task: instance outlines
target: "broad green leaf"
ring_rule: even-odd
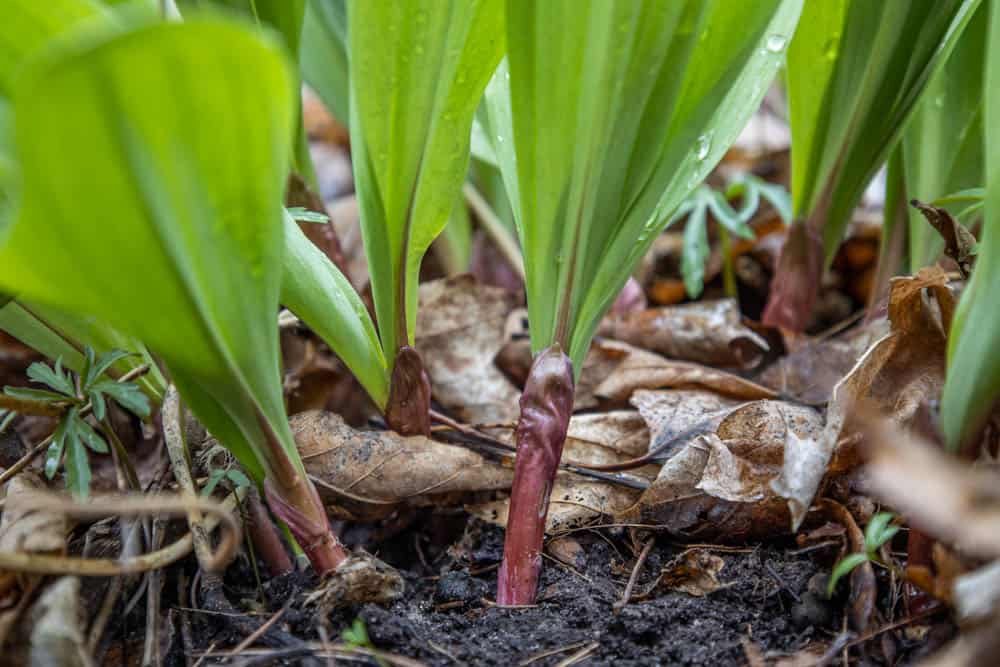
[[[92,45],[65,49],[20,78],[13,100],[15,134],[24,184],[23,204],[0,258],[0,283],[7,289],[68,312],[90,314],[143,341],[164,359],[182,395],[205,425],[229,447],[259,479],[272,463],[263,426],[271,430],[293,461],[298,461],[283,408],[275,325],[284,235],[281,204],[294,118],[295,81],[279,46],[257,32],[229,22],[208,19],[144,27]]]
[[[77,434],[82,442],[93,451],[97,453],[109,453],[109,447],[102,437],[95,432],[85,420],[78,418],[75,425]]]
[[[348,4],[350,56],[352,156],[364,238],[382,347],[387,359],[394,359],[398,347],[412,343],[417,304],[418,269],[424,253],[449,220],[468,168],[471,123],[482,93],[503,52],[503,0],[415,0],[404,4],[388,0],[358,0]]]
[[[801,0],[773,0],[741,4],[722,0],[596,2],[508,0],[507,9],[508,72],[501,67],[487,91],[490,130],[524,250],[532,346],[535,352],[556,342],[568,349],[577,371],[599,321],[637,263],[681,203],[719,161],[758,104],[781,63],[802,6]]]
[[[365,306],[351,284],[328,258],[302,232],[289,216],[285,217],[285,251],[282,282],[281,302],[327,343],[349,368],[377,405],[384,408],[388,395],[388,376],[377,333]]]
[[[326,107],[343,125],[347,126],[349,121],[349,63],[346,0],[306,0],[299,57],[302,76],[305,81],[317,94]]]
[[[147,417],[150,413],[150,406],[148,397],[133,384],[116,382],[112,380],[103,380],[94,384],[91,389],[113,399],[123,407],[140,417]]]
[[[67,489],[78,499],[86,498],[89,494],[91,477],[91,471],[88,454],[80,436],[78,428],[81,422],[75,418],[70,420],[65,439],[65,451],[64,470]]]
[[[984,114],[984,160],[986,191],[983,232],[979,246],[980,250],[971,279],[966,286],[953,318],[949,335],[947,375],[942,397],[941,413],[943,429],[948,445],[955,449],[978,433],[1000,394],[1000,356],[996,353],[1000,340],[1000,319],[997,315],[996,296],[1000,287],[1000,9],[996,3],[991,3],[986,54]]]
[[[872,2],[865,0],[825,0],[821,2],[806,2],[799,28],[789,48],[787,78],[792,144],[792,191],[794,213],[823,234],[827,260],[831,259],[865,187],[887,157],[932,76],[943,63],[981,0],[919,0]]]
[[[974,14],[950,56],[930,82],[903,135],[902,146],[907,196],[927,202],[963,189],[982,185],[984,181],[982,128],[984,59],[989,8],[985,2]],[[943,240],[918,211],[909,207],[909,265],[912,272],[936,261],[943,249]]]
[[[296,64],[295,72],[298,73],[298,62],[306,0],[180,0],[178,4],[186,18],[199,16],[197,11],[218,7],[243,15],[253,20],[257,25],[274,30],[281,38],[288,53]],[[301,117],[300,101],[297,96],[294,103],[297,115],[297,121],[293,131],[293,169],[304,177],[314,190],[316,187],[316,179],[309,151],[308,143]]]

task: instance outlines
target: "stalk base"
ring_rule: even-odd
[[[532,365],[520,402],[521,413],[516,432],[517,452],[503,557],[498,580],[497,603],[506,606],[532,604],[536,596],[542,558],[541,553],[550,495],[565,441],[573,405],[574,383],[572,363],[556,344],[541,352]]]

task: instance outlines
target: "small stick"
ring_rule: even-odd
[[[285,605],[235,647],[227,653],[227,658],[232,658],[251,646],[258,639],[266,633],[284,614],[294,601],[294,596],[285,603]]]
[[[564,660],[557,663],[555,667],[569,667],[579,662],[592,653],[601,645],[595,641],[584,647],[579,651],[568,657]]]
[[[640,572],[650,552],[655,540],[650,537],[647,541],[639,555],[634,566],[621,600],[612,607],[616,614],[620,612],[629,602]]]

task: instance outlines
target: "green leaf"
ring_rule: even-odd
[[[151,410],[148,397],[134,384],[118,382],[111,380],[104,380],[95,383],[90,387],[92,391],[100,393],[112,398],[123,407],[143,418],[149,416]]]
[[[285,250],[281,297],[281,302],[320,336],[345,363],[378,406],[384,407],[388,397],[388,371],[375,328],[364,304],[350,283],[324,253],[313,244],[287,215],[285,221]]]
[[[88,366],[83,376],[84,381],[83,385],[85,389],[89,389],[114,363],[131,355],[130,353],[122,350],[111,350],[103,354]],[[88,347],[87,350],[88,354],[93,355],[93,349]]]
[[[75,427],[76,434],[85,445],[95,452],[104,454],[109,452],[109,447],[102,437],[96,433],[84,419],[77,417]]]
[[[415,0],[403,3],[386,0],[358,0],[348,4],[351,96],[351,147],[361,220],[382,347],[386,358],[394,359],[398,347],[412,343],[417,304],[418,270],[424,253],[448,221],[468,169],[471,123],[482,93],[503,52],[503,9],[502,0]]]
[[[49,479],[53,478],[58,468],[66,443],[68,434],[72,429],[74,421],[77,415],[77,408],[74,407],[63,416],[53,434],[53,439],[46,452],[46,459],[44,470],[46,475]]]
[[[349,122],[349,64],[346,0],[307,0],[303,25],[299,59],[303,78],[316,93],[329,111],[346,127]]]
[[[43,362],[34,362],[28,368],[26,374],[29,379],[35,382],[47,385],[50,388],[66,396],[75,397],[76,393],[74,385],[71,379],[63,372],[62,367],[61,358],[58,358],[54,369]]]
[[[91,471],[88,454],[77,429],[79,422],[74,420],[67,432],[65,448],[66,452],[64,468],[67,489],[78,499],[86,498],[89,494],[91,478]]]
[[[989,6],[984,2],[974,14],[948,59],[930,81],[922,99],[904,131],[902,145],[907,197],[930,201],[959,190],[980,185],[984,182],[983,163],[983,81]],[[943,239],[912,206],[909,210],[910,271],[914,272],[938,259],[943,249]]]
[[[946,59],[980,0],[910,0],[906,2],[870,2],[866,0],[831,0],[820,2],[806,2],[800,26],[788,51],[787,83],[792,137],[792,195],[795,217],[805,217],[814,228],[823,233],[827,260],[831,259],[861,194],[899,137],[929,80]]]
[[[704,266],[709,254],[709,247],[706,224],[706,207],[695,205],[686,223],[683,239],[682,274],[687,294],[690,298],[695,299],[701,294],[704,284]]]
[[[891,521],[896,517],[892,512],[879,512],[870,519],[865,532],[865,544],[869,554],[872,554],[896,534],[899,529],[899,525],[891,525]]]
[[[16,387],[8,386],[4,388],[4,394],[18,399],[35,401],[56,402],[67,401],[67,396],[63,394],[39,389],[24,387]]]
[[[147,343],[166,363],[188,405],[259,480],[276,459],[261,422],[266,423],[293,462],[298,459],[283,407],[275,328],[283,242],[282,200],[294,118],[295,82],[280,48],[258,32],[219,19],[146,26],[98,43],[64,49],[20,79],[14,97],[15,130],[24,183],[24,204],[0,257],[0,284],[31,299],[73,313],[92,315]],[[80,266],[87,267],[86,281],[80,279]]]
[[[210,474],[208,481],[201,491],[201,496],[206,497],[211,496],[218,484],[226,475],[226,470],[222,469],[214,469]]]
[[[216,7],[224,8],[253,20],[257,25],[274,31],[279,35],[289,55],[297,66],[298,61],[306,0],[183,0],[177,4],[182,8],[201,10],[205,8]],[[292,137],[293,144],[292,167],[297,173],[302,174],[313,189],[316,185],[314,169],[312,164],[299,108],[301,102],[297,96],[295,101],[297,118]],[[199,12],[181,11],[186,16],[197,17]],[[294,72],[298,76],[298,67]]]
[[[863,553],[853,553],[846,556],[837,562],[831,573],[828,583],[827,590],[827,597],[832,598],[838,582],[842,578],[850,573],[853,569],[869,560],[867,554]]]
[[[558,341],[568,351],[577,371],[599,321],[646,250],[687,195],[698,186],[730,146],[760,101],[778,68],[802,6],[801,0],[773,0],[741,4],[723,0],[599,2],[509,0],[507,22],[509,76],[495,77],[487,92],[490,127],[524,251],[532,347],[536,352]]]
[[[92,411],[96,419],[100,421],[104,419],[106,414],[107,408],[104,396],[100,391],[92,391],[87,394],[92,406]]]
[[[1000,340],[1000,325],[995,302],[1000,284],[1000,185],[1000,15],[996,3],[991,3],[986,53],[986,63],[984,112],[985,202],[983,230],[979,246],[980,250],[972,276],[965,288],[953,318],[948,343],[948,362],[945,386],[942,394],[941,421],[947,444],[953,449],[969,442],[981,429],[1000,393],[1000,356],[996,353]]]
[[[226,477],[237,487],[246,487],[251,484],[250,480],[241,471],[231,468],[226,471]]]
[[[306,222],[322,224],[329,223],[330,219],[327,215],[322,213],[308,210],[302,207],[292,207],[287,209],[290,216],[297,222]]]

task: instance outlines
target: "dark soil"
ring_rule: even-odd
[[[617,614],[612,607],[621,597],[635,560],[628,532],[582,531],[572,534],[582,548],[575,568],[546,559],[537,607],[508,610],[492,606],[503,537],[502,530],[471,519],[460,539],[448,549],[422,546],[423,562],[413,545],[428,533],[426,525],[414,532],[409,530],[384,544],[380,556],[406,573],[407,589],[404,599],[386,608],[371,604],[337,613],[328,619],[334,628],[347,626],[356,615],[365,622],[371,640],[378,648],[418,659],[430,665],[516,665],[550,651],[550,656],[538,657],[531,665],[555,665],[595,642],[597,646],[581,665],[744,665],[743,639],[750,639],[766,651],[793,652],[814,637],[829,637],[833,632],[816,624],[832,623],[840,614],[807,589],[818,568],[807,556],[791,556],[781,546],[712,551],[726,562],[718,577],[724,588],[702,598],[675,591],[657,592],[650,599],[629,604]],[[659,539],[650,553],[633,595],[648,591],[662,567],[685,548]]]

